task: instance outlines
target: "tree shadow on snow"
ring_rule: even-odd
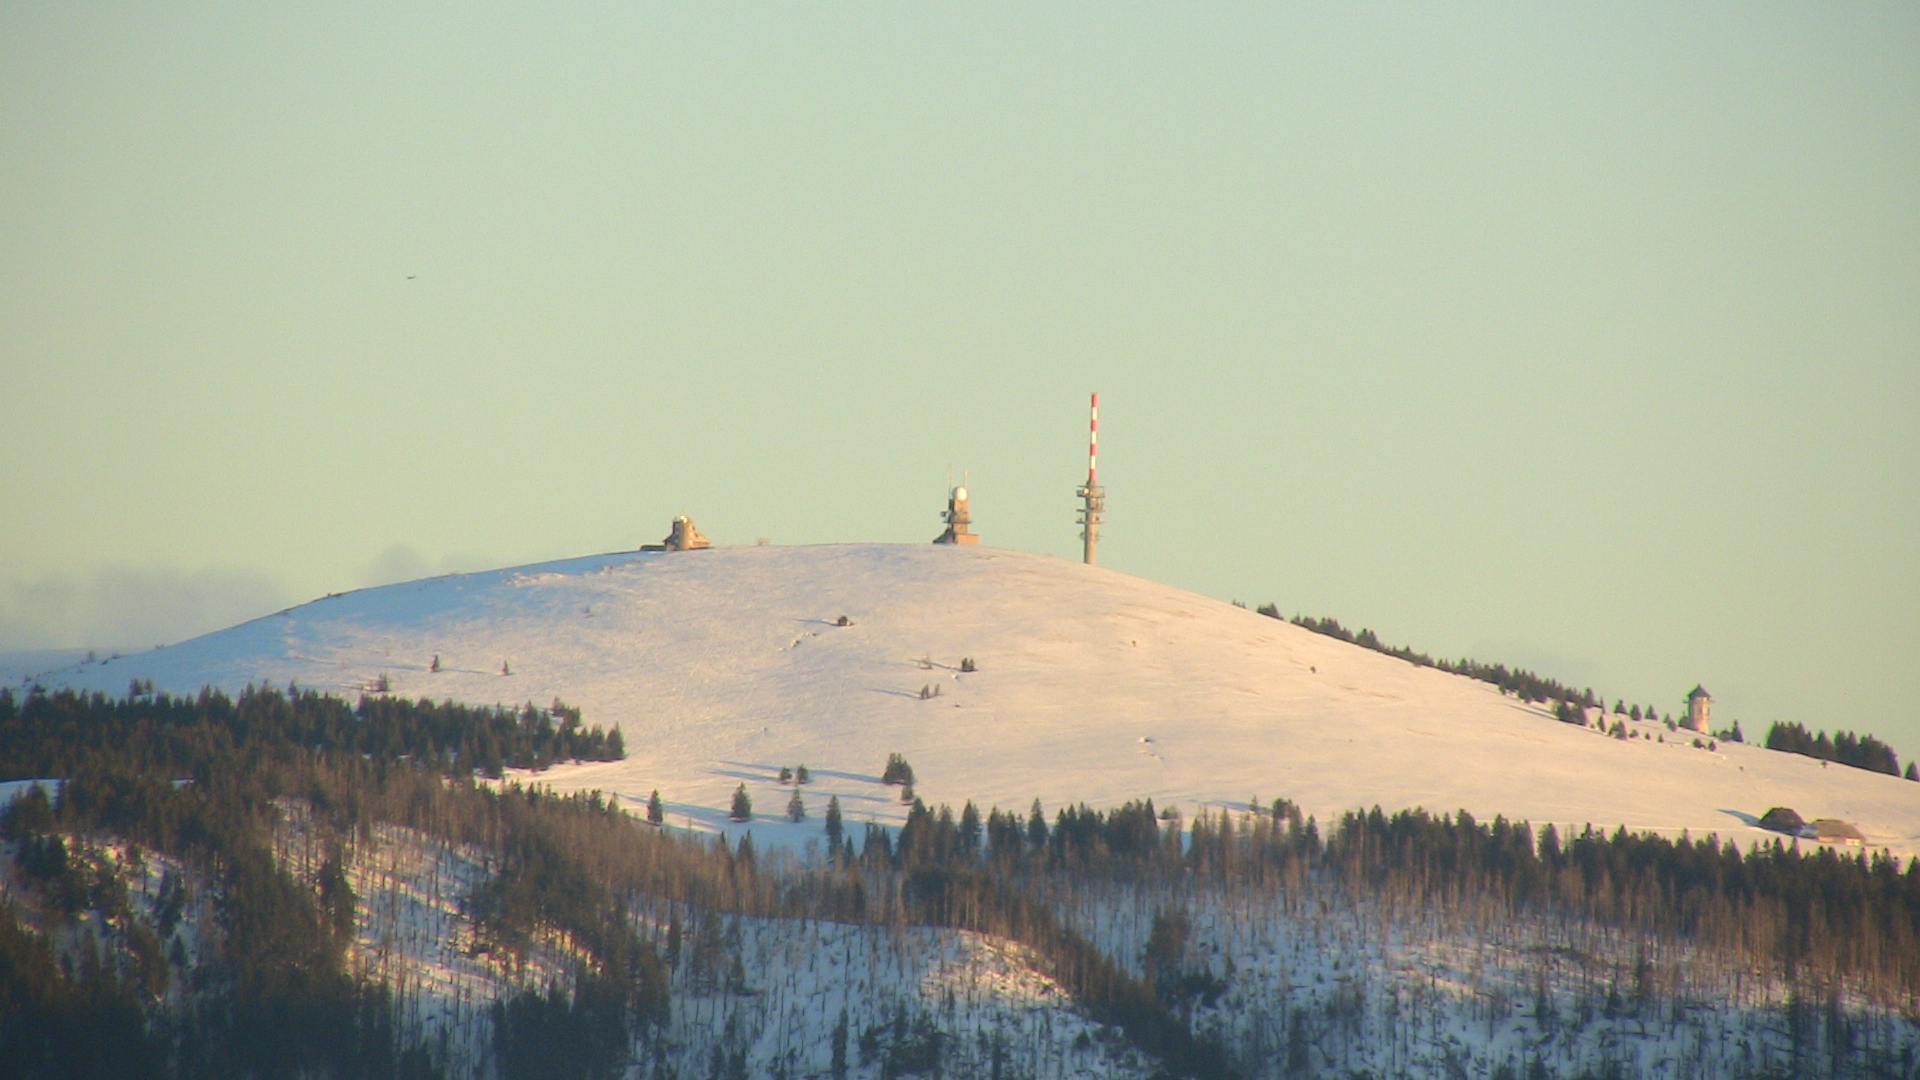
[[[760,763],[722,760],[719,764],[727,767],[713,770],[714,774],[742,781],[763,782],[778,782],[779,766],[768,765]]]
[[[809,766],[810,774],[816,778],[823,777],[872,784],[879,784],[883,781],[878,775],[860,774],[838,770],[816,768]]]

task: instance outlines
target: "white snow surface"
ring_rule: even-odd
[[[909,759],[925,802],[1013,809],[1081,802],[1104,808],[1142,797],[1186,812],[1285,796],[1324,822],[1349,809],[1417,807],[1549,824],[1716,835],[1746,844],[1777,839],[1751,823],[1773,805],[1857,823],[1872,847],[1920,855],[1920,784],[1740,744],[1704,750],[1658,723],[1634,724],[1642,738],[1621,741],[1553,718],[1478,681],[1414,665],[1211,599],[1106,569],[1006,549],[852,544],[601,555],[489,572],[446,576],[335,595],[174,646],[39,675],[38,684],[124,693],[133,678],[177,694],[271,682],[353,694],[385,675],[392,693],[481,704],[565,701],[584,709],[584,723],[619,726],[629,755],[621,762],[557,766],[537,778],[558,791],[597,789],[636,804],[658,789],[673,827],[755,833],[756,843],[798,847],[817,841],[828,796],[839,796],[852,836],[866,820],[897,825],[904,809],[877,777],[891,751]],[[805,823],[782,820],[792,791],[775,774],[806,764]],[[744,783],[758,815],[749,826],[726,821],[731,795]]]
[[[19,684],[32,681],[41,675],[80,664],[90,658],[108,654],[108,650],[92,650],[80,648],[0,651],[0,684]]]

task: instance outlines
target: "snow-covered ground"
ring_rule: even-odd
[[[1155,1064],[1106,1027],[1087,1018],[1056,983],[1035,971],[1029,951],[1015,943],[963,931],[925,927],[848,925],[809,919],[756,918],[703,911],[664,901],[650,901],[634,911],[635,931],[658,946],[672,940],[674,921],[684,930],[684,947],[671,959],[671,1019],[633,1050],[644,1066],[659,1057],[678,1076],[704,1076],[715,1047],[745,1055],[749,1075],[827,1076],[833,1061],[832,1031],[846,1024],[845,1064],[855,1080],[880,1077],[895,1045],[937,1039],[946,1075],[989,1076],[998,1057],[1004,1076],[1146,1078]],[[494,1036],[492,1005],[506,996],[556,985],[570,989],[585,954],[556,932],[543,937],[524,958],[477,950],[475,928],[463,909],[471,893],[488,878],[483,851],[384,824],[349,839],[342,861],[358,903],[349,967],[394,989],[398,1027],[408,1039],[434,1048],[453,1076],[485,1076]],[[303,804],[287,800],[277,846],[281,862],[301,881],[313,882],[330,847]]]
[[[1898,1011],[1849,997],[1798,1001],[1784,981],[1675,940],[1656,940],[1579,921],[1435,906],[1389,913],[1374,900],[1351,901],[1308,880],[1274,887],[1177,880],[1080,883],[1050,894],[1054,910],[1121,966],[1141,975],[1155,917],[1177,913],[1191,930],[1168,962],[1204,984],[1174,1010],[1250,1080],[1308,1075],[1421,1077],[1632,1076],[1653,1080],[1754,1076],[1909,1075],[1920,1060],[1920,1028]],[[643,898],[631,911],[636,931],[659,947],[678,939],[671,965],[671,1015],[663,1028],[636,1039],[627,1076],[709,1076],[716,1051],[739,1058],[740,1075],[822,1079],[833,1074],[837,1028],[849,1080],[931,1075],[1067,1080],[1157,1076],[1157,1063],[1075,1005],[1022,945],[985,935],[937,928],[738,916]],[[314,828],[304,805],[286,800],[275,851],[296,879],[313,886],[323,859],[339,851],[358,903],[349,967],[392,988],[394,1015],[404,1042],[430,1047],[452,1076],[493,1076],[494,1004],[507,995],[570,983],[582,954],[555,934],[518,960],[480,950],[464,902],[488,876],[484,852],[390,824],[344,835]],[[130,887],[120,915],[39,913],[62,961],[79,966],[85,953],[116,955],[133,924],[158,927],[168,977],[152,987],[172,1007],[185,1007],[208,936],[221,934],[217,888],[171,858],[104,838],[65,837],[76,858],[114,870]],[[0,904],[38,910],[9,843],[0,843]]]
[[[1123,967],[1140,976],[1155,919],[1175,912],[1190,929],[1172,963],[1210,985],[1175,1007],[1194,1031],[1222,1048],[1243,1076],[1636,1076],[1656,1080],[1762,1075],[1905,1074],[1920,1051],[1920,1028],[1895,1010],[1854,998],[1798,1002],[1787,982],[1704,949],[1544,913],[1516,919],[1502,910],[1432,907],[1389,913],[1375,900],[1351,902],[1308,880],[1287,886],[1213,885],[1186,878],[1167,881],[1082,883],[1054,894],[1055,912]],[[642,1076],[658,1061],[679,1077],[706,1075],[716,1048],[743,1056],[747,1076],[824,1077],[831,1074],[833,1031],[844,1023],[847,1075],[860,1080],[889,1076],[888,1053],[938,1044],[936,1075],[1047,1078],[1149,1076],[1156,1064],[1082,1011],[1018,944],[980,934],[933,928],[745,917],[645,901],[633,911],[637,931],[658,945],[682,929],[671,978],[672,1018],[658,1035],[633,1047]],[[506,994],[568,981],[579,955],[556,937],[521,963],[475,954],[462,900],[485,878],[482,853],[384,825],[350,842],[346,866],[360,905],[353,965],[396,989],[396,1013],[408,1038],[436,1047],[455,1075],[484,1075],[492,1037],[491,1004]],[[302,880],[311,880],[324,853],[291,803],[280,855]]]
[[[1874,1006],[1856,998],[1796,1003],[1786,983],[1688,945],[1573,920],[1432,908],[1388,914],[1375,899],[1349,904],[1308,882],[1301,888],[1189,888],[1187,884],[1114,886],[1081,890],[1062,905],[1064,917],[1137,975],[1155,915],[1177,910],[1191,926],[1179,967],[1212,978],[1218,997],[1199,996],[1180,1007],[1194,1030],[1226,1049],[1242,1075],[1261,1078],[1312,1075],[1424,1077],[1627,1076],[1656,1080],[1775,1075],[1824,1075],[1848,1056],[1860,1075],[1906,1075],[1920,1049],[1920,1029],[1897,1009]]]
[[[74,666],[98,657],[115,655],[113,650],[93,650],[82,648],[0,651],[0,685],[16,686],[40,676]]]
[[[445,576],[328,597],[172,647],[43,673],[37,682],[123,693],[134,678],[174,692],[286,682],[349,695],[385,676],[393,693],[484,704],[563,701],[584,708],[586,723],[620,727],[628,760],[554,768],[539,778],[561,791],[600,789],[637,805],[658,788],[674,827],[753,832],[757,843],[801,847],[817,839],[828,796],[839,796],[852,836],[866,820],[897,824],[904,810],[878,776],[889,752],[907,756],[924,800],[1025,810],[1033,799],[1107,807],[1141,797],[1186,811],[1288,797],[1322,820],[1373,804],[1549,822],[1770,841],[1752,822],[1773,805],[1857,823],[1873,847],[1920,854],[1920,784],[1739,744],[1699,749],[1655,723],[1638,725],[1645,737],[1625,741],[1563,723],[1478,681],[1419,667],[1181,590],[1104,569],[1016,551],[924,545],[825,545],[596,556],[484,573]],[[779,768],[809,766],[803,824],[781,821],[793,789],[777,782]],[[757,819],[746,827],[725,820],[734,789],[746,785]]]

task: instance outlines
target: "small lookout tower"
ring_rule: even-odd
[[[978,545],[979,537],[970,531],[969,493],[965,484],[951,488],[948,506],[941,516],[949,527],[932,542],[939,544]]]
[[[1710,729],[1710,709],[1712,700],[1711,695],[1697,684],[1687,697],[1687,713],[1686,726],[1695,733],[1708,734]]]

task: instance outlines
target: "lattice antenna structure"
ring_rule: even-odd
[[[1104,490],[1097,480],[1098,394],[1094,392],[1091,396],[1090,415],[1089,467],[1086,483],[1077,489],[1076,495],[1082,500],[1077,523],[1082,526],[1083,560],[1087,565],[1095,565],[1099,530],[1105,510]]]

